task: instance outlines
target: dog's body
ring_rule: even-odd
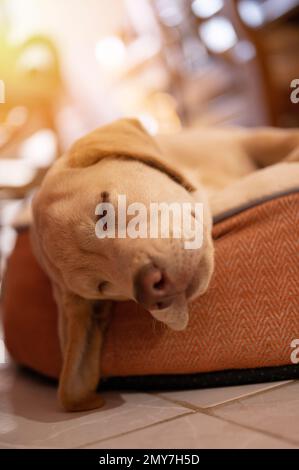
[[[285,161],[299,161],[299,130],[286,130],[270,128],[249,129],[239,128],[203,128],[187,130],[173,136],[156,136],[157,140],[164,153],[176,168],[184,168],[196,183],[204,188],[208,195],[210,208],[214,216],[232,207],[249,201],[252,196],[248,194],[247,179],[243,179],[251,174],[249,185],[253,199],[266,195],[269,190],[266,184],[263,188],[254,186],[259,179],[258,175],[262,174],[262,178],[275,178],[272,168],[261,174],[255,171]],[[283,175],[283,167],[278,167],[282,172],[277,181],[277,191],[284,189],[286,184],[290,185],[289,174],[286,182]],[[242,194],[241,187],[245,187],[246,183],[246,195]],[[232,198],[227,194],[235,192]],[[294,187],[298,180],[294,178]],[[222,199],[218,205],[218,198]]]
[[[69,410],[93,409],[103,405],[103,399],[95,392],[100,376],[100,360],[103,337],[109,314],[111,301],[133,298],[143,305],[156,318],[175,330],[186,328],[188,320],[188,301],[204,293],[208,288],[214,265],[213,245],[211,236],[212,216],[231,209],[235,206],[264,196],[273,191],[273,180],[278,191],[299,183],[299,132],[273,129],[196,129],[169,136],[150,137],[136,121],[122,120],[94,132],[77,142],[70,151],[53,165],[34,200],[33,246],[40,261],[51,278],[60,318],[59,331],[64,363],[60,379],[59,394],[63,406]],[[191,252],[183,248],[182,239],[97,239],[95,235],[95,207],[101,201],[115,203],[117,194],[125,194],[130,203],[141,202],[147,206],[150,202],[185,203],[203,202],[203,246]],[[290,175],[289,164],[294,168]]]

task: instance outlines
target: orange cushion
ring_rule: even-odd
[[[192,303],[189,327],[183,332],[171,332],[153,321],[150,315],[133,302],[117,303],[105,343],[102,367],[104,377],[120,376],[193,373],[234,369],[284,365],[290,364],[291,341],[299,336],[299,290],[298,233],[299,193],[293,193],[263,203],[234,215],[216,224],[213,230],[216,248],[216,270],[208,293]],[[57,312],[51,291],[50,282],[33,257],[30,246],[28,231],[19,233],[16,246],[9,260],[5,279],[3,305],[5,339],[8,350],[16,361],[48,376],[57,377],[62,366],[57,335]]]

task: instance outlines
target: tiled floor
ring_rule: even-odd
[[[68,414],[61,411],[56,403],[56,386],[22,371],[10,364],[0,366],[0,448],[177,448],[292,448],[299,447],[299,382],[285,382],[213,389],[160,393],[126,393],[106,392],[106,407],[96,412]]]

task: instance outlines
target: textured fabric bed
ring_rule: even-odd
[[[216,249],[216,271],[208,293],[192,303],[189,327],[183,332],[171,332],[158,323],[154,323],[152,317],[132,302],[116,304],[105,344],[102,367],[104,378],[110,378],[110,385],[139,388],[150,387],[179,387],[206,386],[272,380],[298,376],[298,366],[291,365],[292,340],[299,337],[299,264],[298,260],[299,192],[294,190],[287,194],[274,196],[264,201],[257,201],[251,206],[244,207],[220,218],[215,223],[213,231]],[[58,376],[61,364],[57,333],[57,314],[49,281],[36,262],[31,252],[28,232],[25,228],[19,235],[15,249],[9,261],[5,278],[3,302],[5,340],[10,354],[19,363],[53,378]]]

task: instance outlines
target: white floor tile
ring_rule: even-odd
[[[10,366],[0,368],[0,447],[4,448],[17,447],[15,448],[28,447],[73,448],[99,440],[130,431],[162,421],[184,413],[189,410],[151,395],[140,393],[106,393],[106,406],[102,410],[85,413],[64,413],[59,409],[56,398],[56,387],[23,373],[18,372]]]
[[[174,420],[156,425],[140,431],[131,433],[120,437],[86,446],[89,448],[104,448],[108,449],[119,448],[127,449],[134,448],[166,448],[170,449],[181,448],[192,448],[190,449],[202,448],[295,448],[293,446],[277,439],[266,436],[261,433],[245,429],[237,425],[231,424],[219,419],[200,413],[195,413],[190,415],[178,418]]]
[[[280,388],[274,389],[264,393],[239,400],[235,402],[224,405],[211,411],[213,414],[224,418],[228,418],[232,421],[257,428],[283,438],[289,439],[299,444],[299,382],[294,382]]]
[[[267,383],[246,385],[239,386],[223,387],[206,389],[188,390],[159,393],[159,396],[168,399],[184,403],[190,404],[193,406],[201,408],[207,408],[237,399],[255,394],[265,390],[268,390],[289,382],[275,382],[271,383]]]

